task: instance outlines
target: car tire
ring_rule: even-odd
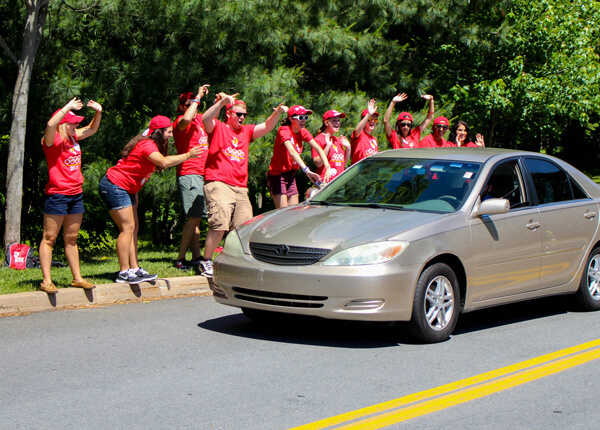
[[[412,317],[410,324],[411,334],[419,340],[426,343],[435,343],[447,340],[457,324],[460,300],[457,277],[451,268],[443,263],[436,263],[424,270],[421,274],[417,283],[413,304]]]
[[[577,300],[580,306],[586,310],[593,311],[600,310],[600,248],[595,248],[590,254],[587,260],[577,293],[576,294]]]

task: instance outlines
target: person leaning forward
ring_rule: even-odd
[[[257,125],[243,124],[248,114],[246,104],[241,100],[236,100],[237,94],[231,96],[220,92],[215,103],[203,115],[202,120],[209,137],[209,149],[205,165],[205,173],[204,194],[208,211],[208,229],[204,251],[204,261],[200,262],[203,276],[212,277],[212,256],[226,233],[252,218],[252,207],[248,197],[247,183],[249,146],[251,142],[266,135],[277,126],[281,114],[287,112],[287,107],[282,104],[278,105],[266,121]],[[226,107],[226,121],[222,122],[217,119],[222,107]]]

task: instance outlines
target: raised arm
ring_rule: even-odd
[[[215,120],[218,116],[221,109],[228,104],[232,104],[235,102],[235,98],[239,93],[232,95],[228,95],[224,93],[219,93],[217,96],[217,101],[209,108],[204,113],[202,117],[204,127],[206,132],[209,134],[214,130],[215,124]]]
[[[289,108],[282,103],[275,108],[273,113],[269,117],[266,121],[256,126],[254,129],[252,140],[255,140],[264,136],[274,129],[277,125],[280,117],[282,113],[287,113],[288,109]]]
[[[386,111],[383,119],[384,127],[386,134],[387,138],[391,137],[393,129],[390,124],[390,120],[396,103],[402,102],[407,99],[407,95],[405,93],[401,93],[394,97],[391,101]]]
[[[419,126],[421,134],[425,131],[433,119],[434,118],[435,108],[434,103],[434,99],[432,95],[422,95],[421,97],[429,101],[429,107],[428,114],[425,120]]]
[[[51,118],[48,122],[44,134],[44,142],[47,146],[51,146],[54,144],[54,140],[57,129],[60,122],[64,117],[68,111],[73,110],[78,110],[83,107],[83,103],[76,97],[74,97],[62,108],[54,115]]]
[[[91,100],[87,104],[87,106],[95,110],[96,112],[91,122],[87,126],[80,128],[76,129],[76,132],[78,140],[81,140],[91,136],[97,132],[101,121],[102,112],[103,108],[99,103]]]
[[[372,115],[376,112],[377,108],[375,105],[375,101],[376,100],[372,99],[368,102],[367,111],[368,109],[368,114],[364,116],[361,120],[357,125],[353,133],[355,137],[357,137],[361,134],[371,115]]]
[[[184,114],[183,118],[177,123],[177,128],[180,130],[185,130],[190,124],[196,115],[199,104],[204,95],[208,94],[209,90],[208,87],[211,86],[206,84],[199,87],[198,92],[195,98]]]

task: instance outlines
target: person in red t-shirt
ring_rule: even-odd
[[[419,143],[419,148],[426,148],[430,147],[434,148],[447,147],[455,147],[456,144],[446,141],[442,136],[447,132],[449,123],[447,118],[440,116],[435,119],[432,129],[432,133],[422,139]]]
[[[299,197],[296,182],[296,172],[300,169],[316,184],[320,179],[319,175],[310,171],[309,167],[305,165],[300,155],[303,149],[303,142],[308,142],[324,161],[325,167],[324,182],[329,181],[331,174],[331,169],[322,148],[316,143],[311,134],[305,127],[307,121],[313,112],[299,105],[289,108],[287,118],[283,120],[282,125],[278,130],[273,150],[273,154],[267,174],[267,184],[276,207],[280,208],[299,203]]]
[[[365,158],[378,152],[378,146],[376,138],[372,134],[373,131],[377,124],[379,115],[376,110],[375,101],[376,100],[372,99],[368,102],[368,107],[362,112],[360,121],[351,135],[351,163],[352,165]]]
[[[176,149],[178,154],[185,153],[198,144],[201,148],[201,152],[198,157],[188,160],[177,166],[177,182],[181,197],[184,211],[187,221],[183,228],[180,248],[178,256],[173,266],[182,270],[187,270],[190,266],[199,264],[201,257],[199,242],[201,217],[206,214],[203,193],[205,163],[208,152],[208,137],[202,122],[202,114],[197,112],[200,101],[208,92],[209,85],[202,85],[196,95],[190,91],[179,96],[179,105],[177,111],[182,114],[173,122],[173,135]],[[192,249],[192,261],[185,260],[188,247]]]
[[[51,280],[51,267],[53,247],[61,227],[63,231],[65,252],[73,277],[71,286],[87,289],[94,288],[94,284],[81,277],[77,239],[84,213],[82,186],[84,178],[81,172],[81,150],[78,142],[91,136],[97,132],[101,121],[102,106],[91,99],[86,105],[96,111],[93,119],[87,126],[80,128],[76,127],[85,117],[74,115],[71,110],[80,110],[84,105],[79,99],[74,98],[62,108],[56,111],[47,123],[42,143],[48,166],[49,180],[45,187],[45,192],[48,196],[44,204],[43,237],[39,246],[39,255],[43,278],[40,289],[50,294],[55,294],[59,291]]]
[[[156,279],[157,274],[150,274],[139,266],[137,255],[137,234],[139,227],[137,212],[137,193],[148,180],[155,170],[161,171],[169,167],[178,165],[187,160],[198,157],[202,150],[201,145],[195,145],[185,153],[177,155],[167,156],[169,138],[174,134],[170,119],[164,116],[156,116],[151,121],[148,129],[141,134],[137,135],[128,142],[122,151],[123,158],[119,160],[116,166],[109,168],[106,174],[99,183],[99,192],[109,209],[111,216],[119,228],[119,233],[116,246],[120,269],[116,282],[120,283],[137,284],[141,282]]]
[[[390,103],[384,117],[383,121],[387,139],[392,145],[392,149],[401,149],[418,148],[420,137],[430,123],[433,118],[434,112],[434,98],[430,95],[422,95],[421,97],[429,101],[429,109],[428,114],[424,121],[417,127],[413,128],[413,116],[408,112],[404,112],[400,113],[396,121],[395,130],[391,129],[390,121],[395,105],[407,99],[407,95],[403,93],[394,97]]]
[[[314,139],[323,150],[332,171],[330,180],[332,180],[344,171],[347,163],[350,158],[350,144],[345,136],[338,137],[334,135],[339,132],[341,124],[341,119],[346,118],[346,114],[335,110],[329,110],[323,116],[323,124],[319,130],[319,134]],[[326,172],[325,165],[321,157],[314,148],[311,153],[314,162],[317,167],[317,173],[323,183]]]
[[[450,135],[448,141],[455,144],[459,147],[485,147],[485,144],[483,135],[479,134],[476,135],[476,141],[473,141],[471,134],[470,129],[468,125],[465,121],[460,120],[452,126],[450,130]]]
[[[202,119],[205,129],[209,136],[209,152],[206,158],[204,192],[208,210],[208,229],[204,251],[204,261],[200,262],[203,276],[212,277],[212,258],[225,233],[247,221],[252,218],[252,207],[248,197],[247,187],[249,146],[251,142],[264,136],[275,128],[281,114],[287,112],[288,108],[282,104],[278,105],[266,121],[257,125],[243,125],[248,114],[246,104],[242,101],[235,98],[239,94],[231,95],[219,93],[215,102],[203,115]],[[217,119],[222,107],[226,107],[226,123],[221,122]]]

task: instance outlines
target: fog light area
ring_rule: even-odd
[[[353,300],[344,305],[343,309],[346,310],[356,311],[363,310],[374,310],[383,307],[385,301],[382,299],[356,299],[358,300]]]

